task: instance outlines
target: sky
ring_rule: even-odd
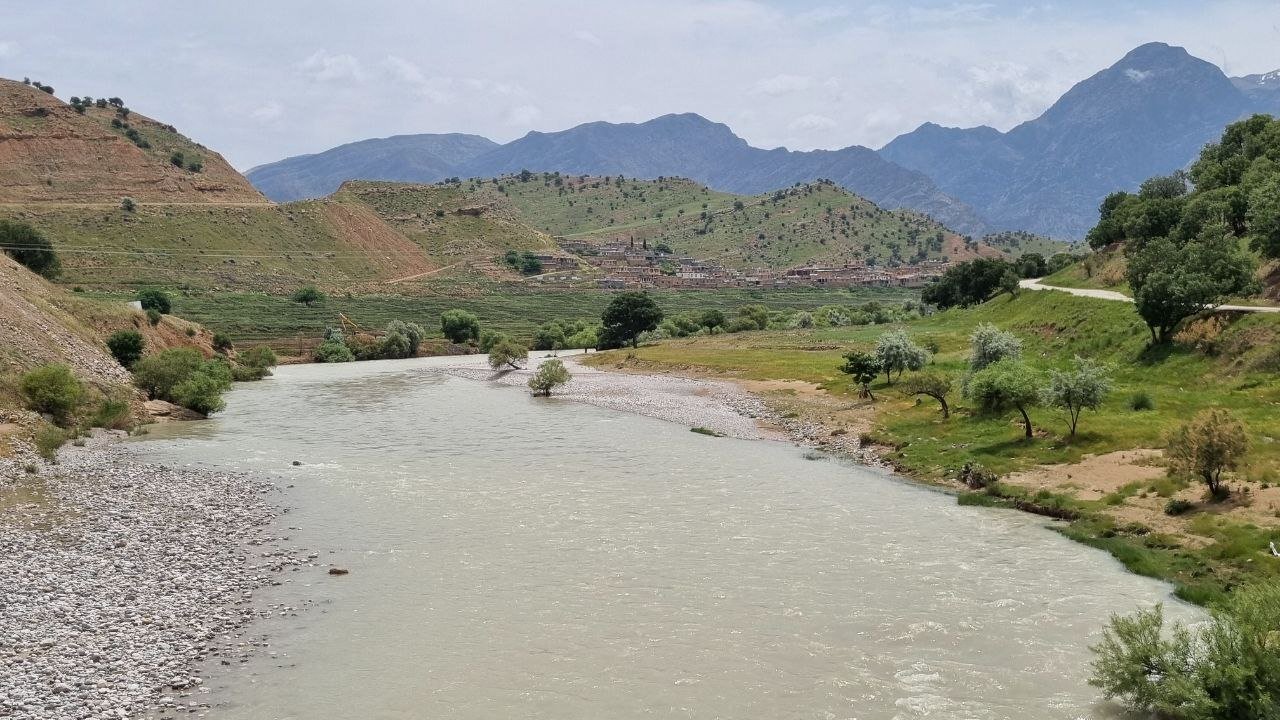
[[[989,125],[1004,130],[1039,114],[1072,85],[1115,62],[1133,47],[1154,40],[1182,46],[1235,76],[1280,69],[1280,4],[1277,0],[1028,2],[729,0],[476,0],[443,3],[409,0],[261,0],[80,2],[75,0],[0,0],[0,76],[49,83],[64,100],[72,95],[121,96],[132,109],[168,123],[220,153],[240,169],[369,137],[428,132],[468,132],[506,143],[532,130],[553,131],[596,120],[633,123],[671,112],[695,112],[727,125],[755,146],[808,150],[861,144],[875,148],[929,120],[947,126]]]

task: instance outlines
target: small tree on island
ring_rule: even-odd
[[[949,406],[947,398],[952,389],[952,379],[938,372],[929,372],[913,375],[903,382],[903,391],[910,396],[928,396],[939,402],[942,416],[944,420],[949,418]]]
[[[845,362],[839,367],[840,371],[851,376],[853,382],[859,386],[859,397],[875,400],[870,388],[870,383],[874,381],[882,369],[879,359],[872,354],[860,351],[850,351],[844,355]]]
[[[1045,391],[1045,401],[1049,405],[1067,410],[1071,437],[1075,436],[1081,411],[1085,409],[1098,410],[1110,389],[1110,378],[1105,368],[1100,364],[1088,359],[1076,356],[1071,371],[1052,371],[1050,384]]]
[[[882,334],[877,340],[875,354],[881,365],[881,371],[885,373],[887,384],[892,385],[892,372],[897,371],[899,379],[905,370],[918,371],[928,362],[928,353],[912,341],[904,330],[894,330]]]
[[[664,316],[663,312],[646,292],[633,292],[622,292],[613,298],[602,314],[602,330],[600,334],[600,349],[613,349],[629,345],[634,348],[638,345],[638,336],[642,333],[654,330],[662,320]]]
[[[1037,375],[1032,369],[1020,361],[1011,359],[1003,359],[974,374],[967,387],[967,396],[978,403],[983,412],[995,414],[1016,410],[1021,414],[1024,424],[1026,438],[1033,438],[1033,426],[1027,410],[1041,403],[1041,395]]]
[[[294,302],[305,305],[307,307],[311,307],[318,303],[323,302],[325,295],[318,290],[315,285],[306,285],[295,290],[290,297]]]
[[[495,370],[506,369],[521,369],[521,363],[526,361],[528,353],[526,348],[508,339],[503,339],[493,346],[489,353],[488,360],[490,367]]]
[[[535,396],[539,395],[549,397],[554,387],[568,383],[571,379],[571,375],[559,359],[549,359],[540,364],[536,372],[528,381],[528,385]]]
[[[479,320],[474,314],[458,309],[450,309],[441,314],[441,331],[447,339],[456,344],[462,344],[474,341],[479,341],[481,334]]]
[[[1207,486],[1211,496],[1216,499],[1226,496],[1222,482],[1224,472],[1236,469],[1248,451],[1249,443],[1244,424],[1226,409],[1213,408],[1199,412],[1186,424],[1172,434],[1166,451],[1174,469],[1200,478]]]

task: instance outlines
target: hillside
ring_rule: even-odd
[[[1227,124],[1253,112],[1274,112],[1279,107],[1264,75],[1232,82],[1217,66],[1189,55],[1184,49],[1153,42],[1133,50],[1115,64],[1076,85],[1043,114],[1004,133],[988,127],[946,128],[930,123],[895,139],[879,151],[882,156],[900,165],[927,174],[945,192],[965,202],[1003,229],[1023,229],[1059,238],[1080,239],[1094,223],[1099,202],[1112,191],[1134,189],[1146,178],[1184,168],[1206,143],[1216,140]]]
[[[555,133],[537,132],[455,163],[443,156],[441,136],[426,135],[356,143],[323,153],[287,159],[249,171],[248,177],[276,201],[303,198],[302,188],[319,190],[330,186],[339,174],[348,179],[395,178],[430,183],[453,177],[485,178],[527,170],[577,175],[622,176],[649,179],[671,176],[690,178],[723,192],[758,194],[826,178],[889,209],[908,208],[923,212],[964,233],[981,234],[988,224],[964,204],[940,191],[926,176],[888,162],[866,147],[851,147],[836,151],[793,152],[782,148],[769,150],[754,148],[724,125],[691,113],[664,116],[641,123],[589,123]],[[403,153],[432,158],[409,170],[384,153],[395,143]],[[277,181],[278,174],[287,170],[294,190]],[[336,169],[332,161],[339,154],[345,163]],[[465,155],[453,150],[455,158]]]
[[[140,203],[266,204],[266,199],[218,154],[179,134],[170,126],[110,105],[104,108],[90,106],[82,113],[50,94],[17,81],[0,79],[0,204],[61,203],[118,205],[123,197],[131,197]],[[182,153],[184,168],[170,161],[176,151]],[[126,135],[132,132],[137,142]]]

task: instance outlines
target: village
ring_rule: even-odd
[[[737,288],[744,287],[777,288],[802,286],[836,288],[859,287],[895,287],[920,288],[943,273],[950,264],[946,259],[930,259],[918,263],[884,266],[853,263],[837,266],[809,266],[786,269],[761,268],[745,270],[726,267],[714,261],[678,256],[660,243],[651,248],[646,240],[641,240],[639,248],[634,240],[594,244],[585,241],[558,239],[559,247],[576,258],[560,254],[534,255],[542,263],[544,272],[571,271],[579,269],[579,258],[602,274],[597,283],[603,289],[691,288]]]

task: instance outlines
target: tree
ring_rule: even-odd
[[[1083,409],[1098,410],[1111,387],[1110,379],[1106,370],[1102,365],[1091,360],[1076,356],[1071,371],[1052,371],[1050,382],[1045,394],[1046,403],[1066,410],[1069,418],[1070,436],[1075,437],[1080,414]]]
[[[959,306],[965,307],[984,302],[1007,287],[1008,275],[1012,275],[1016,286],[1017,275],[1012,265],[1001,259],[979,258],[952,266],[937,280],[924,289],[922,296],[924,302],[943,308]]]
[[[223,361],[211,360],[174,387],[170,399],[175,403],[206,416],[225,409],[225,402],[222,395],[231,386],[231,374],[229,366]]]
[[[238,353],[236,359],[237,365],[233,370],[234,379],[238,381],[245,381],[260,380],[271,375],[271,368],[277,364],[278,360],[275,353],[268,346],[257,346]]]
[[[353,362],[356,358],[350,349],[342,340],[334,339],[329,339],[321,343],[314,352],[314,358],[316,362],[323,363],[332,363]]]
[[[568,383],[571,379],[571,375],[560,360],[552,358],[541,363],[535,373],[528,381],[528,385],[535,395],[550,396],[551,392],[554,387]]]
[[[512,339],[506,334],[499,331],[486,329],[481,332],[477,348],[481,353],[488,353],[494,346],[503,341],[509,341]]]
[[[971,348],[970,363],[970,373],[977,372],[1003,359],[1020,359],[1022,352],[1022,342],[1017,336],[1009,332],[1000,330],[990,323],[982,323],[977,326],[970,337]]]
[[[1042,254],[1038,253],[1024,253],[1015,262],[1020,277],[1025,278],[1037,278],[1048,274],[1048,264]]]
[[[221,354],[225,354],[233,349],[233,343],[229,335],[220,331],[214,333],[211,344],[214,351]]]
[[[1280,718],[1280,655],[1276,651],[1276,628],[1280,626],[1280,585],[1258,581],[1235,589],[1224,602],[1211,610],[1212,620],[1192,628],[1178,621],[1167,630],[1161,605],[1129,616],[1112,616],[1100,643],[1091,648],[1095,654],[1089,683],[1100,688],[1108,699],[1118,699],[1132,711],[1177,720],[1241,720],[1245,718]]]
[[[495,344],[489,353],[488,360],[490,367],[496,370],[507,368],[514,369],[520,369],[522,364],[527,358],[528,352],[526,348],[508,339],[504,339]]]
[[[902,389],[908,396],[928,396],[939,402],[942,416],[944,420],[949,418],[949,406],[947,398],[952,389],[952,379],[938,372],[927,372],[914,375],[904,381]]]
[[[153,288],[149,288],[138,291],[137,297],[144,311],[150,310],[154,310],[162,314],[167,314],[171,312],[172,304],[170,297],[162,290]]]
[[[115,332],[107,339],[106,344],[113,357],[125,368],[131,368],[136,361],[141,358],[144,350],[144,337],[135,330],[121,330]]]
[[[905,370],[918,371],[928,362],[928,353],[912,341],[904,330],[894,330],[882,334],[876,341],[875,354],[881,365],[881,371],[885,373],[887,383],[892,385],[891,373],[896,371],[900,377]]]
[[[51,415],[57,424],[66,425],[71,415],[79,405],[84,394],[84,387],[71,371],[70,367],[64,364],[46,364],[35,368],[21,376],[19,383],[19,391],[29,408],[37,412]]]
[[[600,349],[611,349],[629,345],[637,347],[639,333],[653,331],[663,319],[663,312],[646,292],[624,292],[614,296],[602,314],[602,330],[600,334]]]
[[[133,365],[134,384],[145,391],[151,399],[171,399],[174,388],[201,368],[204,360],[200,352],[191,348],[170,348],[142,358]]]
[[[554,350],[564,347],[567,339],[564,327],[559,322],[553,321],[540,326],[534,331],[532,347],[536,350]]]
[[[120,206],[123,211],[127,213],[131,213],[135,211],[137,206],[134,199],[126,196],[121,199]]]
[[[478,341],[480,337],[480,326],[478,318],[473,314],[463,310],[451,309],[441,314],[441,329],[444,336],[452,342],[458,344],[462,344],[472,341]]]
[[[764,330],[768,328],[769,318],[769,311],[767,307],[761,304],[752,304],[743,306],[738,309],[738,316],[745,324],[749,325],[751,329]]]
[[[381,355],[386,358],[409,358],[417,356],[420,344],[425,334],[425,330],[420,326],[414,323],[408,323],[398,320],[392,320],[386,327],[380,348]]]
[[[879,359],[874,355],[860,351],[850,351],[843,356],[845,361],[839,368],[840,371],[851,376],[852,380],[860,387],[859,397],[875,400],[870,388],[870,383],[874,381],[882,369]]]
[[[28,269],[47,278],[55,278],[61,270],[60,262],[49,240],[28,223],[0,220],[0,249]]]
[[[1020,361],[1012,359],[1003,359],[974,374],[967,387],[967,395],[978,404],[983,412],[997,414],[1017,410],[1023,418],[1026,439],[1033,437],[1033,426],[1027,410],[1040,404],[1040,391],[1036,372]]]
[[[1224,472],[1234,470],[1249,450],[1249,442],[1243,423],[1227,410],[1219,408],[1202,410],[1171,436],[1166,452],[1176,470],[1198,477],[1205,482],[1212,497],[1219,498],[1225,494],[1222,482]]]
[[[315,285],[306,285],[295,290],[290,297],[294,302],[302,304],[307,307],[311,307],[318,303],[322,302],[325,298],[324,294],[317,289]]]

